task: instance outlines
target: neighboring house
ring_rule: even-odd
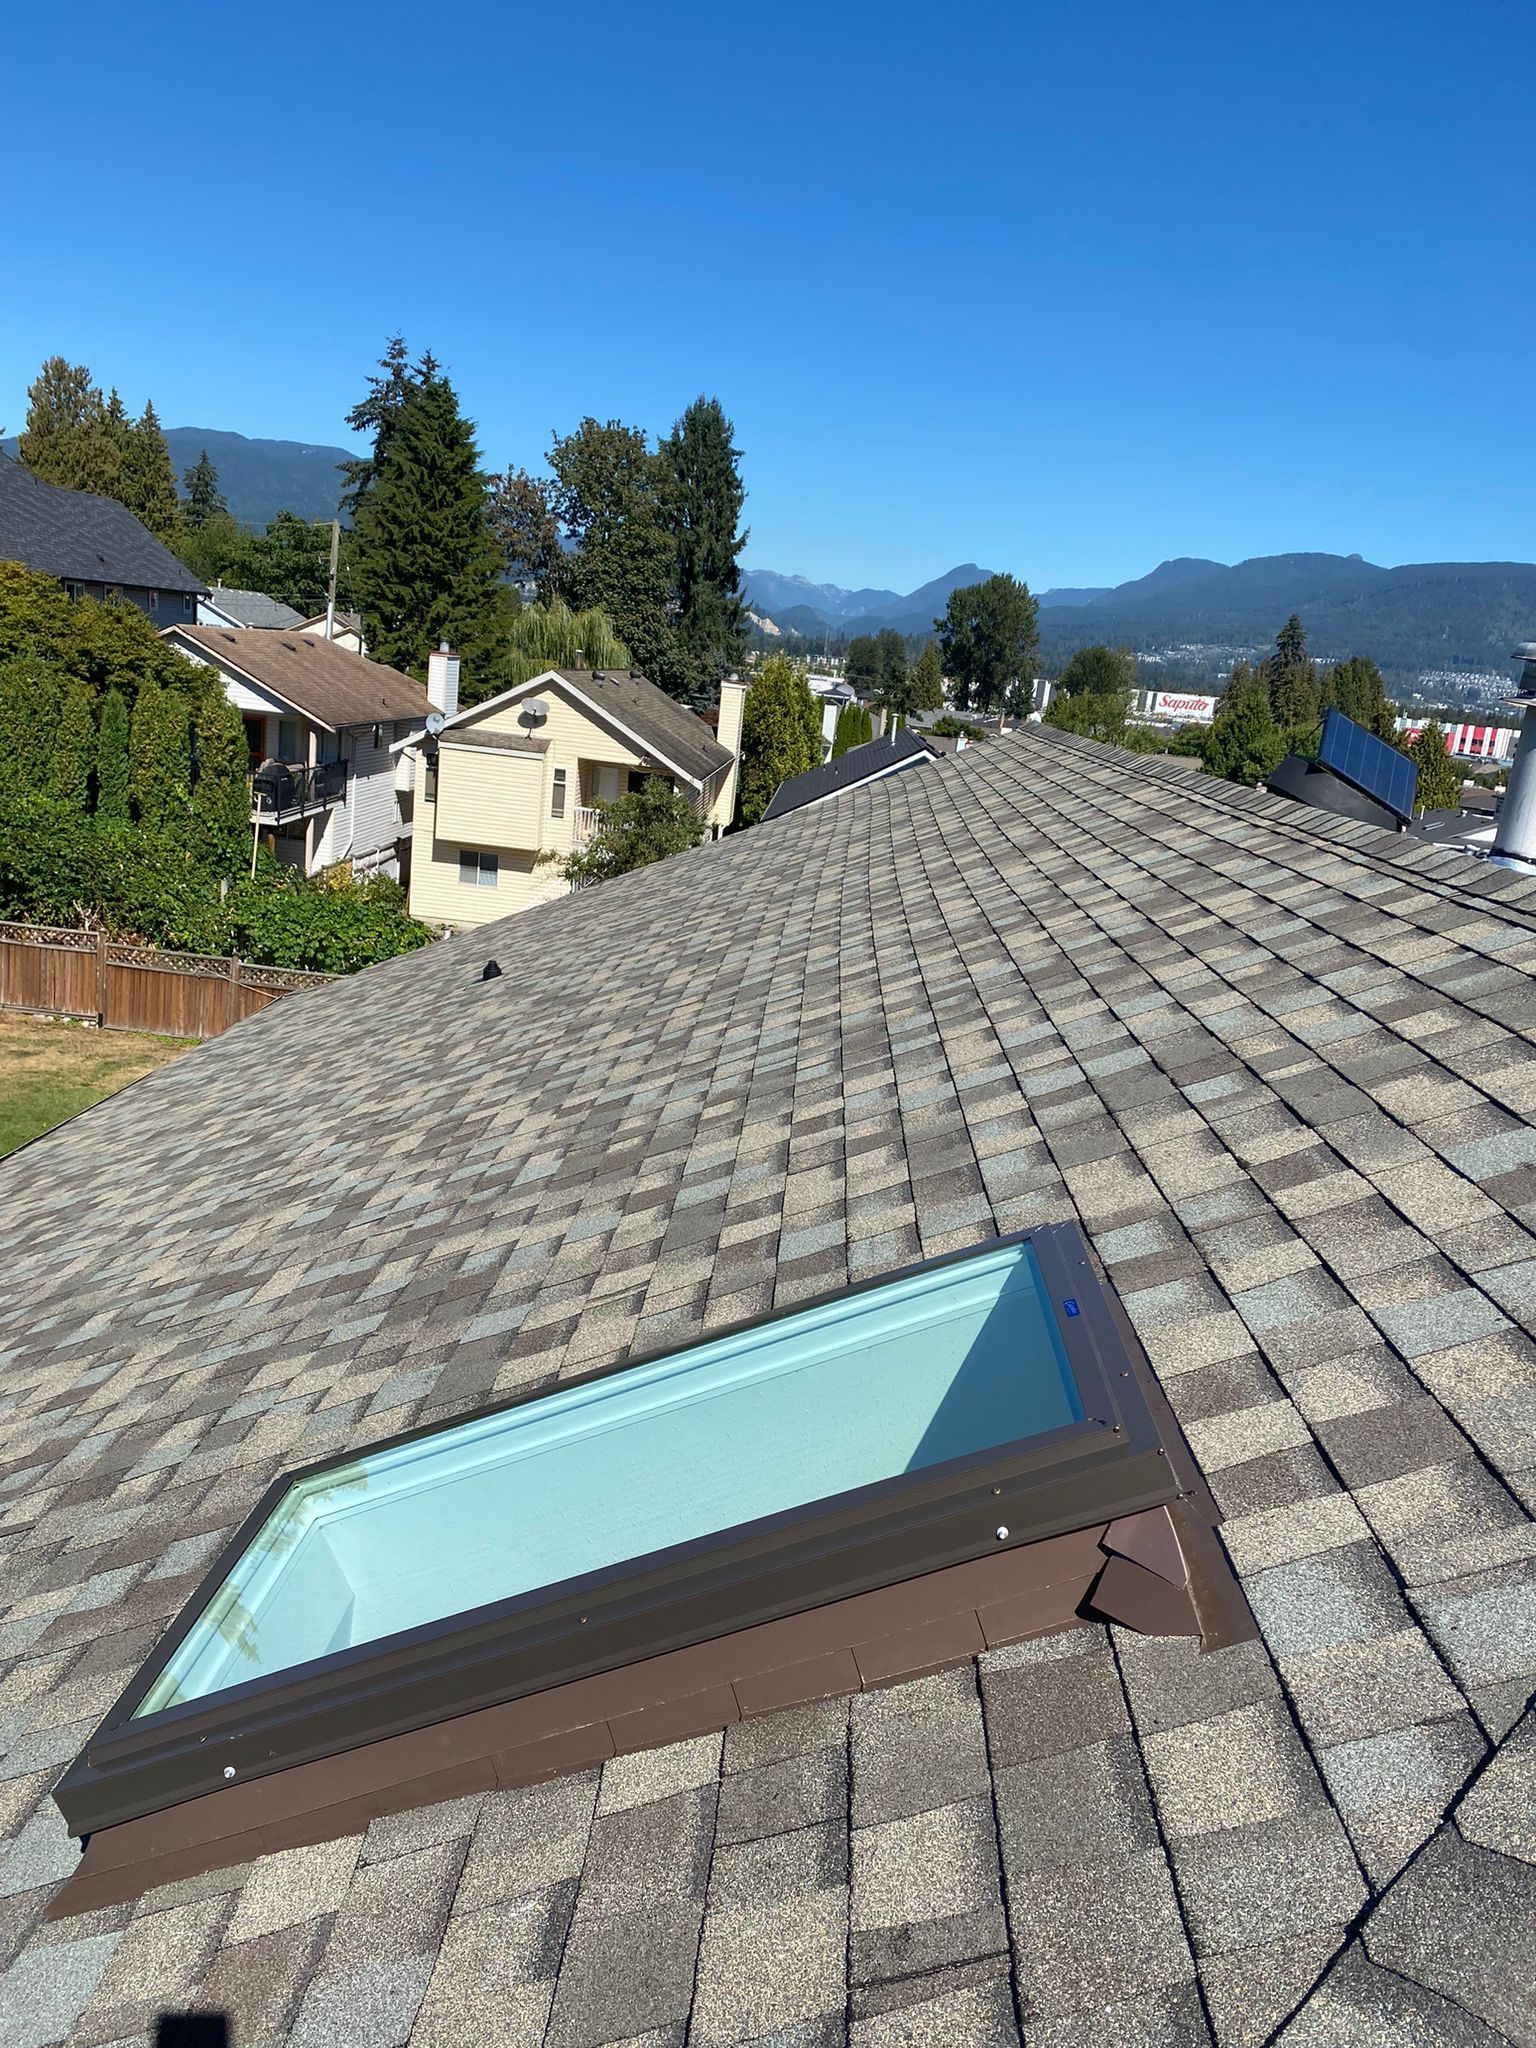
[[[840,677],[812,672],[806,676],[807,686],[821,704],[821,728],[823,761],[829,758],[834,740],[837,721],[842,709],[858,702],[858,695],[853,686]]]
[[[199,598],[196,624],[239,629],[293,629],[302,627],[302,615],[295,609],[262,593],[229,587],[216,583],[211,591]]]
[[[337,610],[330,621],[331,631],[327,633],[327,613],[323,611],[298,623],[297,630],[324,639],[329,639],[330,643],[354,654],[366,655],[367,649],[360,616],[353,612]]]
[[[790,818],[282,1002],[33,1143],[0,1171],[5,1801],[0,1802],[1,2030],[12,2044],[147,2042],[161,2010],[226,2015],[240,2044],[726,2043],[1033,2048],[1499,2048],[1536,2039],[1536,1521],[1533,1512],[1536,879],[1037,726],[861,796],[830,857],[825,817]],[[906,1377],[873,1402],[822,1394],[835,1319],[893,1270],[1062,1223],[1083,1231],[1075,1357],[1113,1357],[1081,1419],[1031,1447],[1068,1534],[1020,1542],[1014,1485],[973,1454],[918,1475],[953,1563],[924,1584],[890,1542],[889,1478],[843,1497],[835,1531],[812,1499],[747,1533],[777,1546],[819,1528],[743,1632],[744,1542],[719,1547],[786,1443],[919,1443]],[[679,1469],[675,1445],[709,1407],[663,1363],[615,1380],[611,1369],[805,1310],[801,1413]],[[521,1550],[498,1507],[427,1499],[382,1573],[366,1530],[469,1419],[456,1494],[525,1423],[524,1489],[552,1509]],[[1084,1533],[1073,1460],[1133,1458],[1121,1397],[1144,1383],[1158,1396],[1175,1503]],[[206,1615],[234,1681],[158,1711],[143,1686],[183,1639],[176,1621],[259,1527],[270,1554]],[[1016,1374],[988,1421],[1022,1426],[1055,1368],[1052,1318],[1015,1344],[981,1309],[976,1346]],[[100,1793],[139,1792],[80,1852],[53,1795],[85,1750]],[[240,1596],[266,1598],[310,1512],[325,1515],[287,1624],[258,1627]],[[616,1459],[637,1389],[672,1402],[649,1489]],[[725,1521],[635,1573],[690,1493]],[[372,1690],[407,1676],[420,1694],[380,1739],[357,1746]],[[441,1594],[440,1620],[386,1638],[399,1578]],[[508,1597],[461,1618],[469,1551],[501,1563]],[[1199,1634],[1179,1632],[1230,1569],[1248,1602]],[[683,1584],[701,1589],[689,1628],[659,1648],[653,1615]],[[310,1762],[273,1758],[277,1704],[306,1715]],[[1107,1579],[1162,1602],[1139,1626],[1106,1621]],[[319,1461],[339,1487],[300,1483],[286,1521],[269,1514],[281,1485]],[[112,1765],[95,1729],[143,1704]]]
[[[206,592],[201,579],[183,564],[125,507],[112,498],[66,489],[37,478],[18,461],[0,455],[0,558],[55,577],[71,597],[118,598],[133,604],[159,626],[195,620],[197,600]]]
[[[415,841],[411,875],[411,914],[455,927],[486,923],[569,891],[554,859],[586,843],[598,826],[597,806],[617,800],[650,776],[660,776],[689,797],[712,838],[729,826],[735,806],[743,685],[731,680],[722,686],[719,738],[693,712],[630,669],[593,671],[553,670],[475,706],[455,711],[456,682],[440,697],[448,717],[439,737],[401,749],[408,760],[415,755]]]
[[[900,727],[892,733],[853,748],[838,758],[783,782],[776,791],[763,816],[763,823],[823,802],[874,782],[934,760],[936,748],[912,731]]]
[[[420,730],[431,706],[423,686],[401,673],[300,633],[198,626],[168,629],[164,636],[177,651],[218,670],[245,723],[251,776],[253,836],[286,862],[311,874],[346,859],[357,872],[406,880],[412,824],[409,778],[401,775],[393,744]]]

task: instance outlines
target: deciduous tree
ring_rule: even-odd
[[[578,609],[599,608],[608,616],[647,679],[676,695],[685,696],[691,684],[679,652],[671,618],[676,569],[676,543],[665,522],[662,503],[663,470],[642,429],[588,417],[572,434],[554,439],[549,459],[555,478],[554,503],[563,528],[574,543],[571,571],[571,601]]]
[[[1038,605],[1026,584],[1007,574],[951,592],[944,615],[935,621],[944,672],[954,679],[956,703],[963,709],[1027,711],[1032,700],[1032,678],[1038,650]]]
[[[566,878],[576,884],[600,883],[697,846],[703,838],[703,825],[692,802],[660,776],[647,776],[636,790],[611,803],[597,806],[601,814],[598,830],[588,844],[565,859],[561,867]]]
[[[510,622],[507,634],[509,650],[482,682],[470,677],[460,698],[470,704],[554,668],[616,669],[630,667],[630,653],[601,609],[574,612],[562,601],[523,607]]]
[[[547,606],[564,600],[569,587],[572,564],[562,542],[552,482],[531,477],[525,470],[509,468],[504,474],[489,479],[488,516],[491,530],[505,561],[507,572],[516,582],[532,582],[537,600]]]

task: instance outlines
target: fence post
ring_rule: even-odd
[[[227,1018],[226,1029],[239,1021],[239,1001],[241,986],[241,969],[242,963],[238,957],[232,957],[229,962],[228,983]]]
[[[98,1028],[106,1028],[109,1003],[109,982],[110,968],[108,956],[108,936],[104,929],[95,933],[96,957],[96,1004]]]

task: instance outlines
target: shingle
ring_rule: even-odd
[[[1536,1716],[1528,1712],[1502,1743],[1456,1811],[1456,1822],[1462,1834],[1475,1844],[1536,1863]]]
[[[248,1940],[337,1910],[345,1897],[362,1844],[356,1836],[276,1853],[259,1859],[238,1904],[226,1937],[232,1943]]]
[[[1277,2038],[1277,2048],[1358,2048],[1366,2042],[1383,2044],[1383,2048],[1505,2048],[1507,2036],[1493,2032],[1457,2004],[1372,1963],[1359,1944],[1353,1944],[1305,2001],[1294,2019]]]
[[[1277,1819],[1321,1802],[1322,1793],[1311,1762],[1283,1706],[1274,1701],[1235,1709],[1215,1718],[1143,1737],[1143,1750],[1163,1831],[1170,1840]]]
[[[1192,1980],[1194,1969],[1168,1867],[1161,1849],[1154,1849],[1109,1866],[1081,1865],[1025,1873],[1016,1891],[1010,1877],[1011,1916],[1016,1932],[1016,1972],[1029,2026],[1046,2016],[1084,2010],[1097,2000],[1124,2000]]]
[[[1363,1932],[1367,1951],[1374,1961],[1452,2000],[1518,2042],[1536,2033],[1536,1868],[1463,1841],[1452,1828],[1444,1829],[1390,1890],[1371,1915]]]
[[[1333,1813],[1326,1809],[1187,1838],[1174,1849],[1180,1892],[1196,1953],[1203,1955],[1268,1944],[1353,1917],[1367,1895],[1345,1833]]]

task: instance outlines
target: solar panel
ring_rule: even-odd
[[[1333,707],[1326,712],[1318,758],[1320,764],[1389,810],[1405,823],[1412,820],[1418,770],[1414,762]]]

